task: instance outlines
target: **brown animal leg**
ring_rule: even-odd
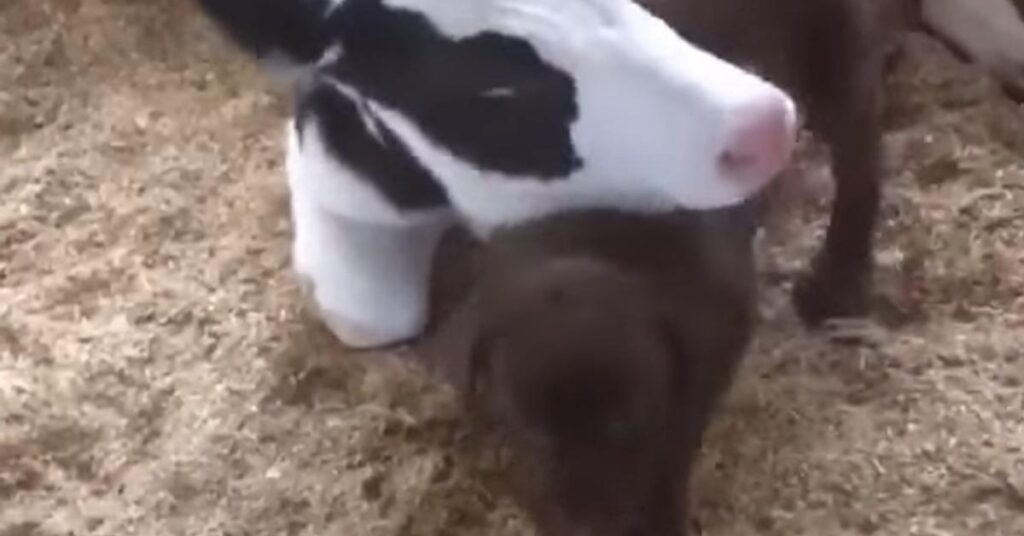
[[[823,98],[811,100],[809,109],[811,126],[830,148],[836,188],[829,225],[823,246],[814,260],[811,272],[796,284],[793,297],[797,312],[806,325],[814,328],[828,319],[863,316],[868,313],[873,263],[873,238],[880,205],[882,56],[879,50],[875,60],[862,57],[851,60],[844,71],[842,62],[833,63],[833,67],[823,73],[831,83],[824,84]]]

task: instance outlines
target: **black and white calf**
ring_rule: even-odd
[[[418,335],[425,324],[430,262],[441,233],[454,221],[462,221],[483,238],[495,229],[572,208],[610,207],[639,212],[657,212],[677,208],[707,209],[739,204],[758,192],[787,164],[795,138],[795,105],[781,89],[695,46],[633,0],[199,0],[208,15],[249,52],[268,63],[290,65],[298,75],[297,110],[288,130],[287,170],[292,197],[295,269],[310,284],[324,320],[342,341],[356,348],[397,343]]]

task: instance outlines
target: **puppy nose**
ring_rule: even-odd
[[[737,120],[727,137],[724,149],[719,159],[721,170],[726,176],[742,181],[767,182],[784,169],[792,155],[796,141],[796,115],[793,103],[787,98],[774,96],[756,101],[735,112]]]

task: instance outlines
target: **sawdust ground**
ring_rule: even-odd
[[[288,101],[270,91],[263,77],[178,1],[17,0],[0,3],[0,429],[0,535],[346,535],[523,534],[527,524],[501,491],[500,455],[468,437],[448,394],[397,358],[347,356],[304,310],[287,268],[289,227],[281,169],[281,119]],[[1021,535],[1024,527],[1024,111],[1003,99],[987,80],[926,38],[915,37],[894,78],[888,145],[891,153],[878,284],[894,301],[900,329],[876,332],[869,347],[841,347],[801,330],[787,306],[785,289],[820,237],[828,180],[813,146],[802,160],[802,197],[773,244],[765,267],[764,326],[740,382],[715,426],[697,481],[700,522],[709,535]]]

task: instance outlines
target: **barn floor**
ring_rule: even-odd
[[[502,491],[499,452],[468,437],[448,394],[398,359],[346,355],[304,309],[287,268],[289,227],[281,168],[281,120],[289,102],[271,91],[263,77],[178,0],[0,0],[0,398],[0,536],[131,535],[529,535],[525,522]],[[857,327],[871,344],[841,347],[798,327],[784,290],[818,241],[829,183],[817,150],[809,149],[793,182],[800,207],[789,212],[771,241],[763,300],[766,322],[740,382],[713,430],[696,484],[699,520],[704,535],[1024,535],[1024,110],[1003,99],[990,82],[926,38],[915,37],[893,77],[888,140],[890,158],[879,278],[889,329]]]

